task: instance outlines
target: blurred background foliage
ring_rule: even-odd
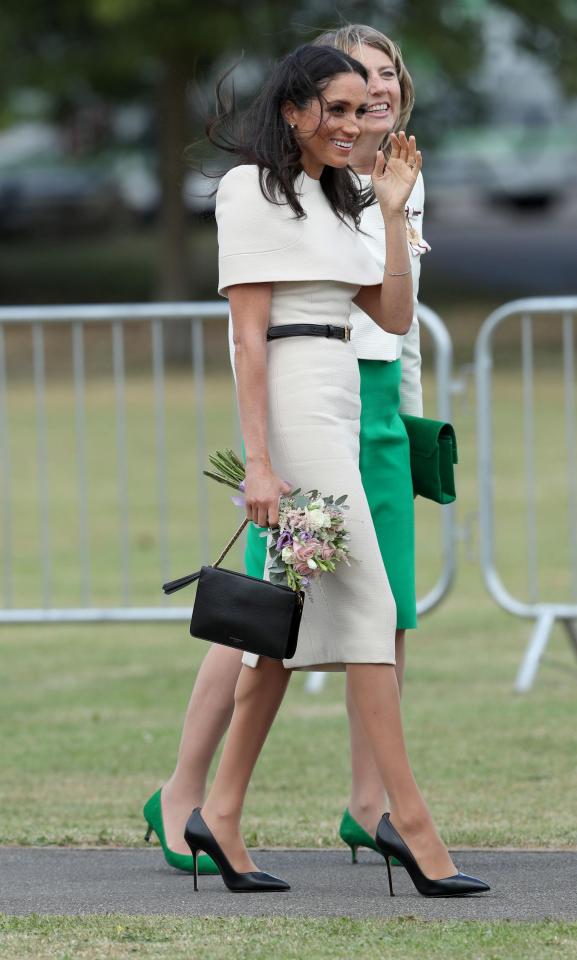
[[[252,96],[275,57],[342,21],[370,23],[398,40],[415,81],[418,101],[410,124],[424,150],[427,193],[425,233],[434,250],[424,261],[422,298],[445,314],[484,311],[495,303],[523,294],[570,292],[576,268],[574,214],[577,209],[577,5],[570,0],[407,0],[353,0],[337,6],[327,0],[297,0],[289,6],[276,0],[211,0],[51,0],[10,0],[0,7],[0,296],[3,303],[215,298],[216,254],[211,181],[197,171],[203,164],[209,173],[223,167],[203,140],[204,124],[212,109],[215,80],[236,62],[234,84],[240,99]]]

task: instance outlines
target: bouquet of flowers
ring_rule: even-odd
[[[343,562],[349,564],[348,534],[345,526],[346,494],[337,498],[321,495],[316,489],[304,493],[298,489],[280,498],[279,526],[271,531],[272,539],[269,548],[269,553],[272,564],[269,571],[270,582],[287,586],[298,592],[310,586],[311,581],[326,572],[334,572],[338,563]],[[203,471],[206,475],[239,491],[241,495],[233,497],[233,502],[239,506],[244,506],[245,466],[232,450],[225,450],[209,456],[213,471]]]

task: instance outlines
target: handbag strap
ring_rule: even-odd
[[[212,565],[213,567],[217,568],[232,547],[247,525],[250,522],[248,518],[245,518],[218,558]]]
[[[163,592],[167,595],[171,594],[195,582],[200,576],[200,569],[198,571],[166,583],[162,585]],[[242,523],[231,538],[218,558],[211,566],[217,568],[250,521],[246,517]]]

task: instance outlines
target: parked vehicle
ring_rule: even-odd
[[[55,130],[44,124],[22,124],[0,135],[0,233],[18,233],[47,230],[64,232],[108,226],[117,217],[119,209],[119,191],[110,167],[97,158],[77,159],[66,156]]]

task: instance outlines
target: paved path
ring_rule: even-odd
[[[460,851],[455,859],[465,872],[482,877],[493,886],[490,894],[466,899],[428,899],[418,896],[402,867],[392,868],[396,897],[389,899],[384,861],[375,854],[361,851],[362,863],[352,867],[347,850],[293,850],[259,851],[254,854],[259,866],[290,881],[292,892],[281,894],[229,894],[218,877],[200,877],[198,894],[194,894],[192,877],[166,866],[160,850],[122,849],[0,848],[0,911],[9,914],[103,914],[107,912],[196,916],[344,916],[357,918],[411,916],[423,919],[532,920],[547,918],[577,920],[577,852]]]

